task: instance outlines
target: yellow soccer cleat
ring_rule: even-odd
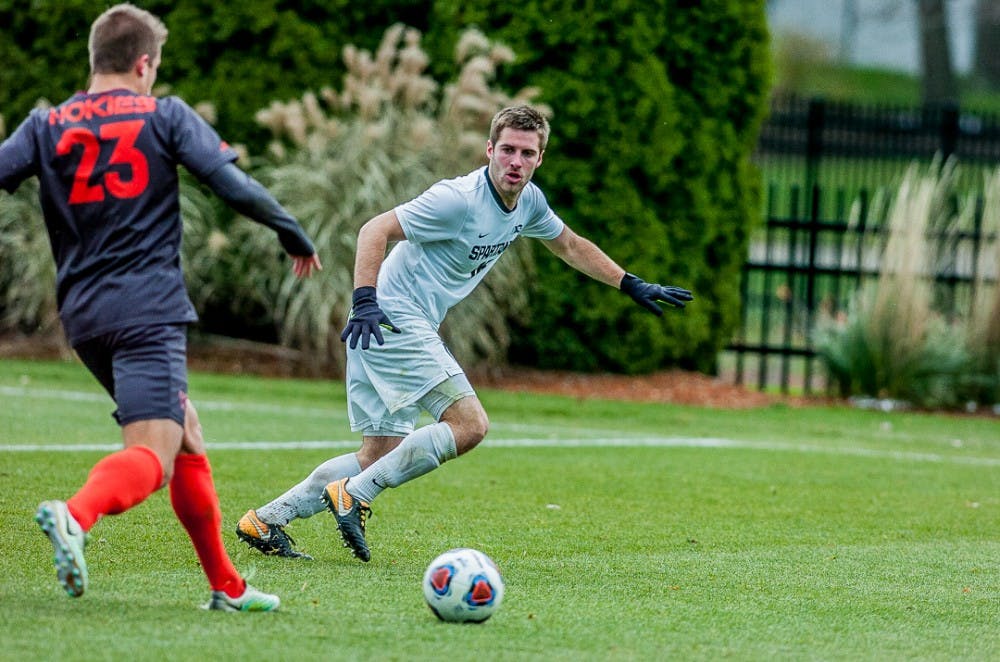
[[[268,524],[259,519],[254,510],[249,510],[239,521],[236,528],[236,533],[238,537],[252,547],[267,555],[272,555],[290,558],[300,558],[312,560],[310,555],[293,549],[294,541],[284,530],[282,526],[275,524]]]

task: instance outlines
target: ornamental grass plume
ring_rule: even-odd
[[[37,178],[29,178],[11,195],[0,194],[4,198],[0,208],[0,330],[30,333],[55,331],[60,327],[56,305],[55,270],[44,222],[38,202],[39,186]]]
[[[905,176],[891,205],[887,222],[887,236],[874,297],[867,319],[869,337],[880,342],[887,382],[894,382],[897,369],[908,364],[921,350],[926,340],[927,331],[932,315],[931,303],[932,289],[928,272],[930,253],[927,238],[942,192],[947,190],[947,175],[954,170],[950,166],[941,178],[929,173],[922,173],[913,165]]]
[[[944,240],[955,228],[956,219],[947,206],[956,170],[954,160],[942,164],[938,161],[922,168],[914,164],[907,170],[890,205],[884,228],[886,237],[877,281],[859,289],[845,320],[822,320],[817,335],[817,348],[833,382],[838,385],[842,396],[857,395],[904,400],[923,407],[953,407],[961,401],[961,383],[968,366],[967,352],[952,324],[935,309],[933,282],[941,263]]]
[[[53,332],[60,328],[56,305],[55,270],[41,209],[38,204],[39,186],[37,178],[27,179],[11,196],[1,193],[0,216],[0,331],[13,331],[29,333],[44,333]],[[0,141],[6,137],[5,119],[0,114]]]

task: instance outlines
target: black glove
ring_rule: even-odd
[[[369,286],[356,288],[353,293],[351,315],[341,335],[341,340],[346,341],[350,338],[349,347],[354,350],[361,338],[361,349],[366,350],[370,348],[370,336],[374,335],[375,339],[379,345],[385,344],[381,329],[383,327],[395,333],[402,333],[378,306],[376,298],[376,288]]]
[[[658,316],[662,316],[663,310],[657,303],[665,303],[678,308],[684,308],[686,302],[694,299],[690,291],[682,288],[646,282],[632,274],[626,273],[621,281],[620,290],[629,296],[639,304]]]

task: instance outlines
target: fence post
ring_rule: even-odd
[[[804,394],[811,394],[812,371],[814,358],[813,353],[813,326],[815,322],[816,296],[816,282],[818,278],[818,271],[817,258],[821,220],[820,215],[820,198],[821,194],[819,186],[815,185],[812,191],[812,196],[809,223],[809,238],[806,283],[806,320],[804,332],[807,354],[805,358],[804,385]]]
[[[983,218],[985,211],[985,200],[983,195],[977,195],[975,204],[973,221],[972,250],[970,282],[970,291],[968,317],[969,321],[975,319],[975,313],[977,305],[978,286],[980,282],[980,253],[984,236]]]
[[[941,106],[940,127],[940,149],[943,157],[942,164],[956,151],[959,133],[959,124],[960,114],[957,105],[950,103],[945,105]]]
[[[804,190],[809,192],[818,182],[819,168],[823,150],[823,134],[825,122],[826,101],[821,98],[814,98],[809,100],[807,120],[806,169],[806,178]]]
[[[865,267],[864,263],[866,251],[866,242],[868,230],[867,226],[869,210],[869,193],[867,189],[861,189],[859,192],[859,211],[857,237],[857,243],[855,249],[856,269],[855,290],[859,290],[862,286],[865,272]]]

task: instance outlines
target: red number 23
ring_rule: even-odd
[[[68,202],[72,204],[77,204],[103,201],[105,197],[105,187],[112,196],[123,199],[136,197],[146,189],[149,180],[148,163],[146,157],[135,145],[135,141],[144,125],[146,120],[130,120],[105,124],[100,127],[100,140],[116,140],[115,145],[109,157],[109,164],[127,164],[131,170],[131,178],[125,181],[118,171],[107,171],[104,175],[102,184],[93,185],[89,182],[100,155],[100,141],[89,128],[73,127],[64,132],[56,147],[57,155],[68,155],[75,145],[82,145],[83,152],[76,170]]]

